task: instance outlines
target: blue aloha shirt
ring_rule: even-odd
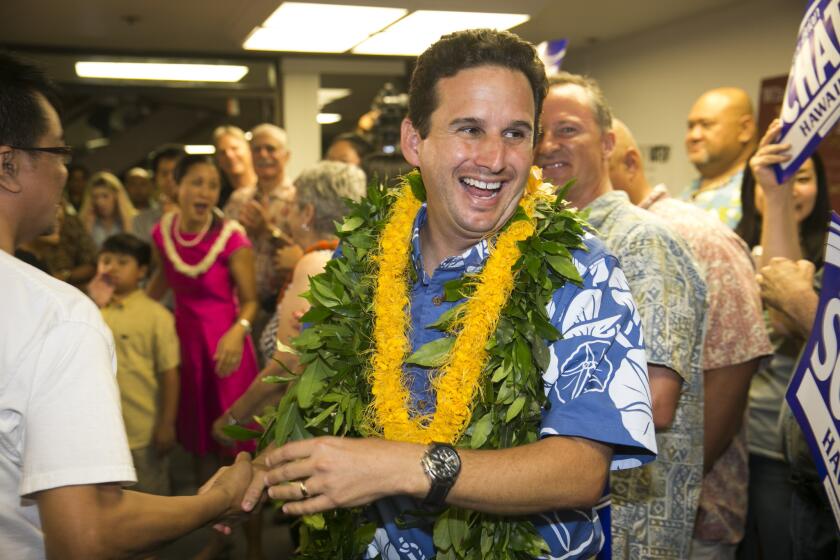
[[[544,412],[540,430],[541,438],[556,435],[586,438],[613,446],[612,470],[638,467],[654,459],[656,447],[645,355],[639,315],[623,273],[616,260],[597,239],[587,233],[584,241],[588,250],[573,251],[574,262],[583,280],[583,286],[567,284],[556,292],[548,306],[548,316],[564,337],[552,344],[550,365],[543,379],[550,406]],[[419,232],[427,217],[424,204],[415,220],[412,244],[414,265],[418,279],[411,291],[412,350],[443,336],[442,332],[425,327],[458,302],[444,302],[443,287],[446,282],[480,270],[488,256],[488,244],[484,240],[458,256],[445,259],[430,278],[423,269]],[[433,558],[432,520],[419,518],[409,513],[420,509],[419,502],[404,496],[395,496],[376,501],[374,516],[380,525],[364,557],[388,560],[419,560]],[[605,540],[595,510],[562,510],[533,515],[533,522],[550,547],[552,559],[590,558],[599,551]],[[429,382],[429,369],[408,366],[405,371],[415,406],[425,412],[433,411],[435,400]],[[399,528],[394,520],[401,518],[410,528]]]
[[[728,227],[733,230],[737,227],[742,217],[741,187],[744,171],[742,170],[728,178],[726,182],[714,189],[699,191],[700,179],[695,179],[681,196],[680,198],[716,217]]]

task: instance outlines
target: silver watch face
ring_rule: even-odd
[[[430,450],[428,457],[431,471],[434,477],[441,480],[451,480],[456,477],[460,469],[460,459],[456,451],[450,447],[438,446]]]

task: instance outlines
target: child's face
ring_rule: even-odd
[[[106,252],[99,254],[98,263],[98,273],[103,275],[105,281],[114,287],[114,293],[119,295],[129,293],[137,289],[141,280],[145,277],[147,270],[147,266],[140,266],[135,258],[130,255]]]
[[[91,195],[96,215],[101,218],[110,218],[115,214],[116,208],[116,198],[114,193],[108,186],[94,186],[91,191]]]

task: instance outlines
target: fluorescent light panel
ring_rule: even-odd
[[[407,10],[400,8],[387,8],[325,4],[309,4],[294,2],[284,2],[261,26],[253,30],[243,44],[244,49],[255,50],[338,53],[345,52],[364,40],[370,35],[394,22],[406,14]]]
[[[354,47],[352,52],[358,54],[417,56],[443,35],[461,30],[477,28],[488,28],[506,30],[528,21],[531,17],[526,14],[515,14],[418,10]]]
[[[316,122],[322,125],[329,124],[333,124],[341,121],[342,119],[341,114],[335,113],[318,113],[316,117]]]
[[[215,154],[215,146],[211,145],[185,145],[184,147],[186,154],[201,154],[208,155]]]
[[[353,92],[347,88],[319,88],[317,92],[317,98],[318,108],[320,109],[333,102],[348,96]]]
[[[107,62],[79,61],[74,65],[78,77],[129,80],[183,81],[190,82],[239,82],[248,72],[248,67],[239,65],[185,64],[175,63]]]

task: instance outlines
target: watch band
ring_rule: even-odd
[[[460,458],[455,448],[448,444],[435,442],[430,445],[423,457],[421,464],[430,482],[430,490],[422,502],[425,507],[439,508],[443,506],[449,492],[454,485],[460,472]],[[441,466],[441,460],[448,463],[445,467]]]

